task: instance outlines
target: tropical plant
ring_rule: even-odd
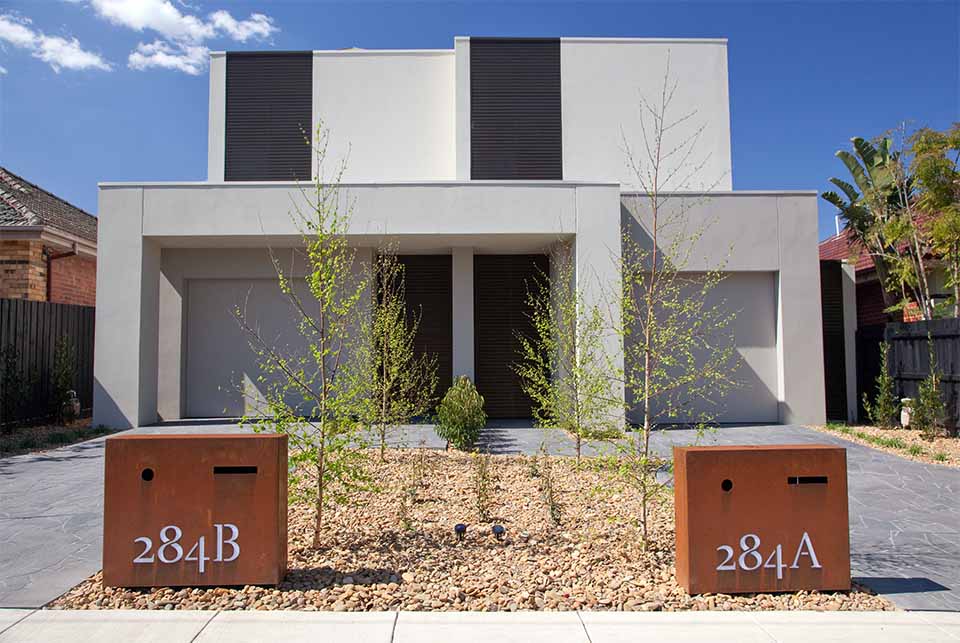
[[[387,433],[391,428],[408,422],[413,418],[427,413],[435,402],[437,359],[436,355],[416,354],[415,343],[421,313],[408,311],[405,296],[405,273],[403,265],[391,249],[384,249],[374,260],[374,273],[377,295],[372,316],[371,375],[372,389],[370,419],[378,434],[381,461],[385,460]]]
[[[301,201],[294,200],[291,216],[301,233],[303,249],[294,252],[307,266],[306,279],[295,278],[271,248],[270,253],[280,290],[290,304],[303,349],[279,344],[276,338],[264,336],[255,320],[248,316],[245,303],[235,308],[235,315],[257,357],[260,371],[257,380],[260,390],[243,392],[253,411],[243,417],[240,424],[252,426],[254,430],[281,433],[290,436],[291,486],[315,504],[313,547],[321,547],[324,510],[332,503],[349,503],[355,491],[374,488],[365,467],[363,444],[364,413],[368,410],[371,391],[369,379],[369,324],[356,322],[369,314],[370,285],[366,270],[355,270],[358,258],[346,238],[351,211],[339,189],[346,162],[338,163],[331,177],[324,175],[329,131],[319,124],[314,141],[315,179],[311,187],[299,185]]]
[[[619,415],[622,403],[613,392],[612,366],[604,346],[612,330],[601,306],[587,302],[575,281],[575,273],[569,245],[564,244],[554,251],[551,257],[551,276],[539,275],[535,284],[528,284],[527,305],[534,332],[532,337],[517,332],[520,360],[513,367],[520,377],[522,388],[533,401],[533,415],[539,426],[564,430],[574,437],[577,462],[581,460],[582,440],[594,438],[607,438],[620,434],[623,425]]]
[[[438,407],[437,412],[436,434],[447,442],[447,448],[451,445],[460,450],[468,450],[473,448],[486,421],[486,415],[483,409],[484,400],[468,377],[461,375],[447,392]]]
[[[894,379],[889,371],[889,358],[890,344],[883,341],[880,345],[881,357],[881,367],[880,372],[875,381],[876,393],[875,401],[871,403],[866,391],[863,396],[863,406],[871,423],[882,428],[895,428],[897,424],[897,415],[899,411],[899,403],[896,395]]]
[[[896,212],[899,200],[895,184],[895,177],[890,163],[891,155],[891,140],[885,137],[875,144],[860,137],[855,137],[851,139],[852,151],[840,150],[835,153],[850,173],[855,185],[836,177],[829,179],[844,195],[831,191],[824,192],[821,197],[836,207],[850,232],[854,242],[871,255],[882,287],[884,304],[887,309],[896,308],[898,301],[888,289],[890,272],[887,257],[897,252],[884,235],[884,227]]]

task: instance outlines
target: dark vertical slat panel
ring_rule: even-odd
[[[519,360],[519,343],[516,337],[517,331],[531,337],[533,330],[527,307],[527,289],[532,286],[538,274],[550,274],[547,255],[475,255],[474,261],[475,365],[477,390],[484,396],[488,416],[492,418],[531,418],[532,401],[523,391],[513,366]]]
[[[226,57],[225,181],[287,180],[309,181],[311,177],[311,149],[304,139],[304,135],[310,138],[312,123],[312,52],[229,52]]]
[[[471,179],[537,180],[546,179],[562,180],[562,152],[560,39],[470,38],[471,126]]]
[[[844,323],[844,306],[842,288],[842,266],[840,261],[820,261],[820,274],[825,393],[826,418],[830,420],[847,421],[846,404],[846,377]]]
[[[397,258],[404,265],[406,304],[409,315],[420,314],[420,321],[414,348],[418,352],[437,355],[437,398],[443,397],[452,382],[452,257],[448,255],[402,255]]]
[[[948,414],[947,423],[955,432],[960,411],[960,319],[951,318],[922,322],[886,324],[884,338],[891,345],[889,369],[896,382],[897,394],[902,397],[917,397],[920,383],[930,372],[930,348],[928,342],[932,341],[933,351],[941,377],[941,393]]]

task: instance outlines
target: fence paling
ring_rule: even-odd
[[[14,299],[0,299],[0,349],[12,347],[18,355],[17,372],[21,382],[27,383],[27,393],[18,406],[16,415],[11,418],[0,417],[0,424],[21,423],[43,419],[51,415],[52,405],[54,356],[59,338],[67,338],[75,356],[75,375],[73,385],[80,399],[83,411],[88,412],[92,405],[93,387],[93,353],[95,308],[91,307]],[[0,380],[0,400],[4,399],[3,382]]]
[[[884,338],[891,344],[890,359],[890,371],[896,382],[898,396],[916,398],[919,384],[930,372],[930,341],[938,370],[941,374],[942,395],[947,409],[949,426],[955,427],[960,416],[960,319],[952,318],[908,323],[892,323],[887,325]]]

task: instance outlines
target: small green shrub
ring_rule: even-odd
[[[922,447],[918,445],[914,444],[909,446],[908,451],[912,456],[918,456],[922,455],[924,451]]]
[[[946,418],[946,409],[941,394],[941,376],[936,361],[932,340],[928,340],[928,347],[930,358],[930,372],[921,382],[918,387],[918,394],[912,410],[911,424],[927,438],[935,437],[940,427],[944,425]]]
[[[17,443],[16,450],[30,450],[38,448],[40,445],[40,443],[36,437],[31,435],[21,437]]]
[[[486,415],[483,409],[484,400],[468,377],[461,375],[447,392],[438,408],[436,429],[437,435],[446,441],[448,447],[451,445],[460,450],[469,450],[473,448],[486,421]]]
[[[894,379],[889,372],[888,360],[890,345],[886,341],[880,344],[882,359],[882,367],[880,373],[875,380],[877,393],[876,400],[872,404],[865,392],[863,398],[863,406],[872,424],[882,428],[893,428],[897,426],[897,415],[899,411],[899,403],[896,396]]]
[[[937,452],[932,456],[934,460],[939,462],[943,462],[947,461],[948,458],[946,453],[942,452]]]
[[[56,431],[47,435],[47,443],[54,445],[63,445],[71,442],[77,437],[72,432],[66,431]]]

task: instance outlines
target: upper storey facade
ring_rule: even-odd
[[[669,57],[671,82],[677,83],[669,116],[674,120],[695,112],[670,133],[674,142],[698,135],[695,155],[699,173],[685,185],[672,188],[730,190],[732,186],[727,54],[726,40],[605,39],[599,38],[522,39],[458,37],[452,50],[344,50],[338,51],[214,53],[211,57],[208,182],[308,180],[316,173],[314,158],[304,140],[322,123],[329,132],[327,180],[336,162],[347,158],[344,182],[495,181],[553,180],[620,183],[623,191],[639,188],[627,163],[624,141],[642,155],[641,98],[659,102]]]

